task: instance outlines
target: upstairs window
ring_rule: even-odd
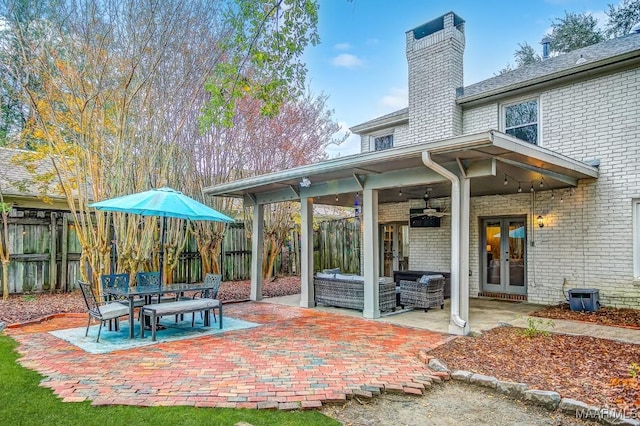
[[[387,135],[379,137],[375,137],[374,140],[374,150],[377,151],[393,148],[393,135],[391,134],[392,135]]]
[[[504,106],[504,132],[517,138],[537,145],[539,141],[539,135],[538,126],[539,122],[538,105],[538,100],[534,99],[519,103]]]

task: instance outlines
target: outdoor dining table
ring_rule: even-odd
[[[133,339],[135,334],[134,331],[134,300],[138,297],[148,298],[152,296],[168,293],[174,293],[179,294],[192,291],[203,291],[207,292],[213,288],[214,284],[207,284],[202,282],[200,283],[176,283],[163,285],[159,287],[141,286],[135,286],[124,288],[120,288],[116,287],[104,289],[105,294],[114,298],[120,299],[124,298],[128,299],[129,311],[129,338]],[[210,315],[206,311],[204,315]]]

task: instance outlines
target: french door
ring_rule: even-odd
[[[526,216],[516,218],[491,218],[483,219],[482,234],[482,246],[481,265],[483,265],[483,291],[516,294],[526,294],[526,249],[527,245],[526,226]]]
[[[381,225],[380,230],[381,249],[380,250],[381,259],[380,264],[380,276],[393,277],[393,271],[404,270],[408,270],[408,258],[409,252],[408,248],[409,240],[408,236],[409,228],[407,224],[387,224]]]

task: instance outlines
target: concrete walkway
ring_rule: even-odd
[[[564,320],[559,320],[553,319],[554,326],[543,328],[550,332],[573,335],[583,335],[598,338],[610,339],[635,344],[640,344],[640,330],[627,328],[598,325],[585,322],[570,321]],[[525,316],[511,321],[510,324],[517,327],[528,328],[528,316]],[[535,321],[541,319],[537,317],[530,317]],[[546,321],[546,319],[541,320]]]
[[[527,316],[543,306],[520,302],[507,301],[470,298],[470,323],[472,331],[479,332],[506,324],[518,327],[525,328],[529,327],[528,318],[538,319],[540,318]],[[384,313],[378,321],[386,323],[416,328],[444,333],[448,333],[450,306],[450,300],[446,299],[444,309],[431,309],[426,312],[421,309]],[[640,330],[599,325],[583,322],[560,320],[553,320],[554,327],[545,327],[549,332],[587,336],[617,340],[630,343],[640,344]],[[288,306],[299,306],[300,294],[274,298],[264,299],[264,302],[282,304]],[[314,308],[324,312],[331,312],[358,317],[362,316],[360,311],[327,307]]]

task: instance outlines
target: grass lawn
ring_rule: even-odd
[[[195,408],[193,407],[156,407],[110,406],[91,407],[90,402],[76,403],[65,403],[54,396],[51,390],[38,386],[42,376],[21,366],[16,362],[18,355],[14,350],[17,345],[11,338],[0,334],[0,402],[0,424],[7,425],[134,425],[198,425],[202,424],[219,425],[233,425],[241,421],[256,425],[338,425],[338,422],[315,411],[305,411],[283,412],[267,410]]]

